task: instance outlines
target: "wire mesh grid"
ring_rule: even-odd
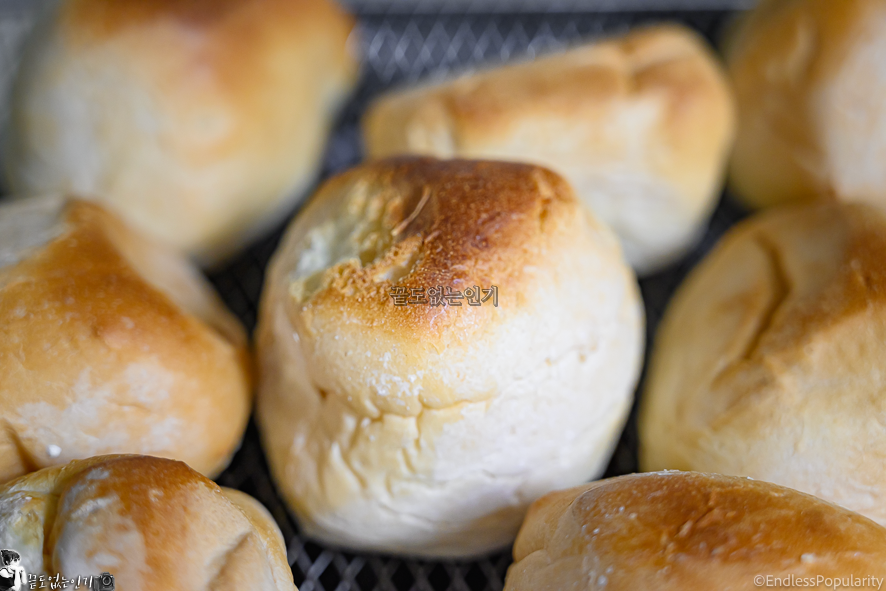
[[[429,14],[499,13],[570,13],[632,12],[667,9],[671,11],[702,10],[738,10],[752,8],[758,0],[340,0],[340,3],[353,10],[364,13],[375,12],[406,14]]]
[[[388,88],[422,79],[441,77],[482,64],[493,64],[562,49],[580,41],[620,32],[639,24],[662,21],[677,21],[689,25],[714,42],[732,14],[726,10],[687,11],[498,13],[494,12],[453,13],[443,10],[433,13],[359,10],[359,40],[365,60],[361,81],[354,97],[343,111],[326,148],[320,180],[359,162],[362,156],[358,120],[371,99]],[[248,492],[263,503],[278,522],[287,543],[288,556],[299,591],[498,591],[503,588],[506,571],[511,561],[509,551],[471,561],[425,561],[344,552],[307,541],[276,493],[260,444],[256,426],[250,423],[241,448],[226,471],[218,479],[220,484]],[[209,277],[223,298],[250,331],[254,328],[265,268],[283,232],[282,226]],[[647,353],[664,307],[684,275],[745,212],[725,197],[717,207],[708,229],[698,246],[676,266],[640,282],[647,316]],[[0,0],[0,94],[12,72],[14,51],[33,20],[33,11],[23,9],[24,4],[15,0]],[[605,476],[629,473],[637,470],[637,444],[635,407]]]

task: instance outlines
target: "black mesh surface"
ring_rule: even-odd
[[[325,153],[321,180],[360,161],[362,149],[358,129],[358,120],[370,99],[392,86],[444,75],[476,65],[495,63],[561,49],[580,41],[622,31],[639,24],[662,21],[682,21],[715,42],[731,14],[722,10],[667,12],[528,13],[510,14],[475,11],[461,15],[442,10],[435,13],[364,12],[359,14],[360,36],[365,62],[359,89],[339,119]],[[275,492],[254,424],[250,424],[241,448],[228,469],[217,480],[223,485],[240,489],[259,499],[274,515],[285,537],[296,584],[301,591],[447,591],[501,591],[511,555],[504,553],[470,561],[420,561],[342,552],[307,541]],[[278,229],[209,277],[225,301],[251,332],[254,327],[264,270],[282,234],[283,222]],[[689,269],[709,250],[725,230],[745,214],[726,198],[722,199],[701,242],[685,259],[666,271],[640,281],[647,315],[647,352],[661,315],[672,293]],[[28,24],[22,1],[0,0],[0,91],[5,84],[12,66],[6,46],[17,44]],[[607,476],[629,473],[637,470],[636,420],[633,413],[608,469]]]

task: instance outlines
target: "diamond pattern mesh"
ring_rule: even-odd
[[[481,64],[496,63],[558,50],[582,40],[622,31],[637,24],[671,19],[686,23],[714,41],[729,18],[729,12],[708,10],[675,12],[519,13],[473,12],[469,14],[367,11],[360,14],[360,40],[365,58],[363,76],[355,96],[340,117],[326,150],[321,179],[360,161],[362,149],[358,129],[359,117],[372,97],[393,86],[448,74]],[[419,561],[372,555],[359,555],[321,546],[305,539],[275,492],[254,424],[250,424],[241,448],[229,468],[218,479],[222,485],[241,489],[262,501],[276,519],[283,532],[296,583],[301,591],[501,591],[510,557],[507,552],[473,561]],[[239,316],[250,331],[254,328],[264,269],[282,234],[282,226],[210,277],[229,307]],[[699,246],[675,267],[640,282],[647,313],[647,348],[669,297],[690,268],[708,251],[725,230],[745,214],[730,201],[723,199],[715,213],[709,228]],[[30,14],[18,0],[0,0],[0,93],[14,66],[13,51],[30,24]],[[607,471],[608,476],[637,471],[636,419],[633,414]]]

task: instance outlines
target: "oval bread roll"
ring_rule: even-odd
[[[58,192],[89,196],[116,212],[136,228],[198,258],[202,263],[215,263],[278,221],[313,182],[333,116],[356,81],[356,63],[347,44],[354,21],[330,0],[60,0],[31,36],[14,87],[4,164],[14,193],[23,196]]]
[[[747,476],[783,485],[827,499],[886,525],[886,400],[882,376],[886,376],[886,214],[864,204],[820,204],[767,211],[733,228],[691,274],[670,303],[657,333],[639,417],[641,467],[645,470],[679,469]]]
[[[360,166],[327,182],[295,221],[273,259],[261,305],[257,344],[261,375],[257,417],[274,479],[307,533],[328,543],[369,550],[432,556],[469,556],[511,543],[528,504],[550,490],[583,482],[603,471],[627,417],[642,356],[642,312],[636,282],[609,230],[591,217],[561,178],[544,168],[510,163],[401,159]],[[451,299],[456,305],[432,305],[437,286],[442,294],[488,289],[487,300]],[[396,289],[427,303],[396,305]]]
[[[740,124],[731,165],[731,186],[744,203],[757,207],[816,199],[836,199],[886,205],[886,168],[882,165],[886,151],[886,129],[883,124],[886,108],[882,99],[886,85],[886,62],[881,58],[886,50],[886,3],[881,0],[766,0],[746,18],[734,34],[728,54],[729,69],[737,97]]]
[[[245,333],[195,268],[178,255],[138,235],[93,203],[50,197],[26,200],[0,206],[0,400],[5,428],[0,431],[0,482],[43,467],[106,453],[143,453],[184,460],[195,469],[211,476],[224,469],[240,442],[252,403]]]
[[[734,108],[726,76],[705,42],[690,30],[673,24],[643,29],[531,61],[490,69],[449,81],[385,95],[368,110],[363,125],[368,154],[373,158],[409,153],[451,158],[486,158],[538,163],[560,173],[571,183],[580,198],[619,235],[627,259],[639,273],[653,272],[673,261],[690,248],[699,237],[718,198],[734,130]]]
[[[296,591],[287,559],[283,536],[268,511],[254,499],[239,491],[221,488],[180,462],[144,456],[102,456],[41,470],[0,487],[0,546],[18,551],[26,572],[32,575],[48,574],[73,579],[110,573],[120,591],[237,591],[245,589],[260,591]]]
[[[535,503],[530,509],[514,548],[514,563],[508,570],[505,591],[749,591],[770,587],[825,589],[856,587],[876,589],[886,575],[886,529],[861,516],[811,496],[765,482],[719,475],[679,472],[666,472],[619,477],[549,494]],[[850,580],[866,584],[845,584]]]

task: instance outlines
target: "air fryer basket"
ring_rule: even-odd
[[[614,12],[517,12],[421,10],[414,3],[409,10],[384,10],[382,1],[356,10],[360,22],[359,41],[364,57],[363,75],[357,92],[340,117],[326,149],[321,180],[360,161],[362,153],[358,122],[370,99],[393,86],[439,76],[480,64],[497,63],[565,48],[580,41],[620,32],[647,22],[676,21],[693,27],[715,43],[733,14],[727,10],[701,10]],[[500,591],[511,559],[509,551],[471,561],[420,561],[379,555],[357,554],[327,548],[305,539],[275,491],[254,424],[250,424],[241,448],[218,482],[256,496],[272,513],[284,534],[295,581],[301,591],[445,591]],[[225,301],[251,332],[254,327],[265,267],[279,241],[283,224],[270,236],[258,242],[210,277]],[[661,315],[673,291],[688,271],[744,213],[738,206],[723,197],[700,244],[674,267],[640,281],[647,318],[647,353]],[[12,67],[7,48],[18,43],[31,17],[20,0],[0,0],[0,60],[0,88],[9,78]],[[637,471],[636,416],[633,412],[606,473],[607,477]]]

